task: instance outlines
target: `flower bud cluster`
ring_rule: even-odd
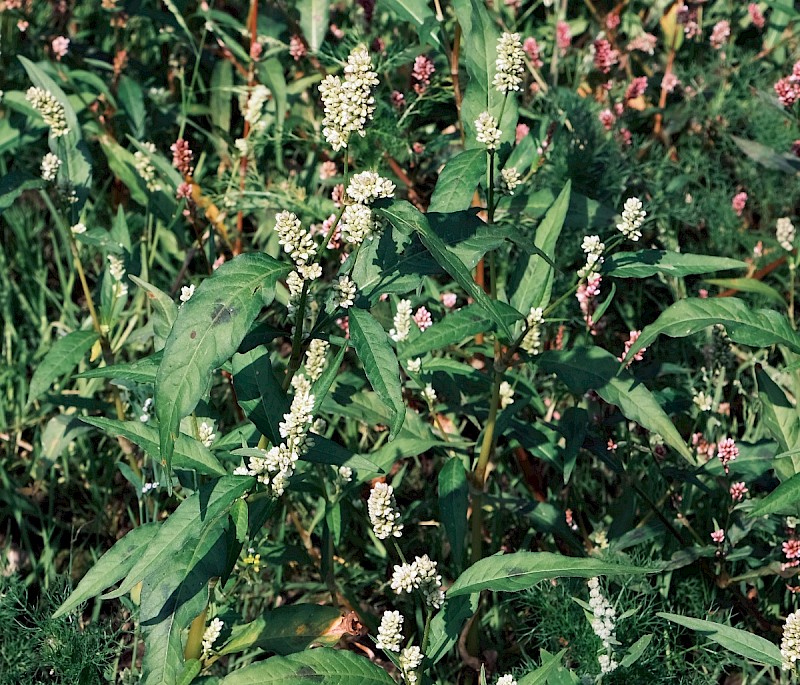
[[[327,365],[326,355],[330,346],[329,342],[324,340],[315,338],[310,343],[306,353],[305,366],[305,370],[312,382],[318,380],[324,371]]]
[[[403,649],[398,660],[402,670],[404,679],[407,685],[415,685],[418,679],[417,670],[422,663],[424,656],[419,647],[415,646],[410,646]]]
[[[58,156],[52,153],[47,153],[43,158],[41,164],[41,176],[43,180],[49,182],[55,180],[62,162]]]
[[[204,632],[202,638],[202,658],[206,658],[210,655],[213,645],[219,637],[224,626],[224,622],[218,618],[214,618],[207,627]]]
[[[376,647],[385,651],[400,652],[400,645],[403,637],[402,632],[402,626],[405,618],[397,611],[385,611],[382,616],[380,625],[378,631],[378,638],[376,642]]]
[[[643,203],[637,198],[633,197],[627,199],[624,204],[622,215],[622,221],[615,226],[625,237],[637,242],[642,235],[640,228],[644,221],[646,213],[643,209]]]
[[[520,345],[523,350],[534,355],[539,354],[542,350],[543,343],[542,338],[542,326],[544,323],[543,308],[532,307],[527,317],[528,330]]]
[[[373,531],[377,538],[383,540],[392,536],[398,538],[402,536],[403,525],[399,523],[400,515],[393,492],[393,487],[383,482],[377,482],[371,491],[368,502],[368,512]]]
[[[476,130],[476,139],[479,143],[483,143],[489,151],[495,151],[499,143],[502,132],[498,127],[498,122],[488,111],[482,112],[474,122]]]
[[[410,334],[412,319],[412,312],[411,301],[404,299],[398,303],[396,313],[393,320],[393,328],[389,330],[389,335],[394,342],[399,342],[407,340]]]
[[[35,87],[30,87],[26,93],[26,99],[34,109],[36,109],[44,121],[46,125],[50,127],[51,135],[55,138],[61,137],[67,135],[70,131],[66,118],[66,112],[64,106],[49,92],[43,88]]]
[[[138,174],[144,181],[149,192],[159,192],[162,188],[157,175],[156,169],[148,154],[138,149],[134,154],[134,166]],[[151,155],[156,152],[156,146],[151,142],[143,142],[142,147]]]
[[[416,590],[420,590],[427,605],[436,609],[440,608],[446,599],[442,588],[441,575],[437,574],[437,562],[432,561],[426,554],[421,557],[415,557],[415,562],[395,565],[391,583],[392,589],[398,594],[405,592],[410,594]]]
[[[596,234],[589,236],[584,236],[581,247],[586,255],[586,265],[577,271],[579,278],[584,278],[598,270],[604,260],[602,254],[605,248],[604,244]]]
[[[492,83],[499,92],[506,94],[510,91],[518,91],[523,80],[524,68],[524,53],[519,33],[512,33],[504,32],[500,37],[497,44],[496,73]]]
[[[783,661],[782,666],[783,670],[794,670],[797,662],[800,658],[800,611],[796,611],[789,615],[786,620],[783,631],[783,635],[780,648]]]
[[[371,91],[379,82],[366,47],[361,44],[351,52],[344,70],[344,77],[328,75],[318,87],[324,105],[323,134],[327,141],[335,151],[346,148],[351,134],[355,132],[363,137],[365,133],[364,128],[367,121],[371,119],[375,108],[375,102]]]
[[[394,196],[395,184],[372,171],[366,171],[352,176],[345,193],[346,206],[341,219],[341,236],[346,242],[357,245],[361,244],[367,238],[371,239],[378,226],[377,222],[369,205],[378,198],[390,198]]]
[[[791,252],[793,248],[793,244],[796,237],[796,230],[791,220],[787,217],[782,217],[777,220],[776,225],[776,237],[779,244],[784,250]]]
[[[611,673],[618,667],[618,663],[611,657],[612,645],[617,644],[615,629],[616,612],[607,599],[602,593],[599,578],[595,577],[588,580],[589,592],[589,605],[593,614],[591,624],[593,631],[601,640],[606,653],[598,657],[603,674]]]
[[[334,303],[336,307],[346,309],[352,306],[354,303],[357,291],[356,285],[348,275],[341,275],[333,286],[335,298]]]

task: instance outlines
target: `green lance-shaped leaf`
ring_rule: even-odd
[[[233,66],[228,60],[218,60],[215,64],[211,75],[210,114],[213,125],[222,131],[227,132],[230,128],[233,91]]]
[[[570,202],[571,182],[567,182],[537,228],[534,239],[534,245],[540,253],[546,255],[547,259],[535,252],[525,257],[523,262],[517,266],[512,284],[508,291],[513,292],[510,302],[515,309],[526,314],[533,307],[546,307],[550,300],[554,276],[552,264],[555,260],[555,248],[566,218]]]
[[[98,595],[104,590],[122,579],[131,569],[158,532],[158,523],[152,522],[141,526],[132,530],[114,544],[92,567],[79,583],[75,589],[57,610],[53,617],[57,618],[71,611],[87,600]]]
[[[180,420],[192,412],[209,386],[212,372],[233,355],[265,303],[271,301],[277,279],[287,274],[290,268],[263,254],[253,253],[239,256],[225,264],[199,285],[191,299],[180,310],[164,349],[164,354],[156,379],[154,402],[159,423],[162,465],[169,469]]]
[[[631,359],[638,350],[651,344],[659,335],[664,334],[671,337],[684,337],[703,330],[711,325],[720,324],[724,325],[728,336],[735,342],[756,347],[764,347],[776,344],[784,344],[795,352],[800,352],[800,336],[792,328],[786,317],[774,311],[765,309],[751,310],[744,301],[736,298],[720,298],[710,299],[690,298],[681,300],[664,310],[655,322],[645,327],[627,355],[627,359]]]
[[[142,663],[143,685],[175,685],[183,668],[184,650],[183,633],[195,617],[203,611],[208,601],[210,579],[224,575],[226,568],[228,546],[226,528],[227,521],[223,519],[214,522],[172,555],[170,561],[145,579],[142,585],[140,612],[140,623],[145,645],[145,653]]]
[[[322,44],[329,27],[329,13],[330,3],[325,0],[298,0],[297,9],[300,15],[300,26],[311,51],[317,52]]]
[[[467,529],[467,513],[469,502],[469,489],[466,470],[458,458],[453,457],[448,460],[440,471],[438,478],[438,490],[440,517],[452,549],[452,554],[456,567],[461,569],[464,551],[464,542]]]
[[[462,43],[468,82],[465,87],[461,110],[462,123],[467,136],[467,147],[486,147],[477,142],[474,122],[482,112],[488,111],[495,117],[499,117],[502,109],[504,115],[498,125],[502,132],[501,141],[514,142],[518,113],[517,98],[512,94],[507,97],[496,89],[493,83],[496,71],[497,47],[500,31],[496,22],[487,9],[486,5],[479,0],[454,0],[453,8],[463,33]]]
[[[386,0],[382,5],[400,19],[408,22],[416,28],[421,44],[441,45],[438,33],[438,23],[434,14],[425,0]]]
[[[692,454],[682,437],[650,391],[627,371],[620,368],[620,363],[612,354],[598,347],[578,347],[568,351],[549,351],[537,356],[537,363],[543,371],[556,374],[560,380],[566,384],[573,393],[582,395],[589,390],[595,390],[602,399],[618,407],[625,417],[662,436],[664,441],[690,462],[694,463]]]
[[[567,650],[563,649],[557,654],[544,656],[541,666],[534,671],[527,674],[518,681],[518,685],[544,685],[548,682],[548,678],[557,671]]]
[[[413,230],[419,235],[421,241],[437,262],[473,299],[476,304],[481,307],[488,317],[497,324],[499,330],[510,340],[511,332],[505,318],[480,286],[476,284],[469,269],[442,240],[432,229],[424,215],[406,201],[400,202],[392,202],[389,206],[377,208],[378,213],[384,216],[399,230],[407,232]]]
[[[750,512],[750,516],[758,517],[774,513],[783,513],[796,515],[800,506],[800,472],[784,481],[766,497],[759,501],[756,507]]]
[[[761,417],[769,431],[778,442],[783,453],[800,447],[800,409],[790,401],[784,392],[770,377],[765,371],[758,369],[757,374],[759,397],[761,401]]]
[[[763,282],[754,278],[721,278],[719,279],[705,279],[706,283],[726,289],[733,289],[741,292],[759,295],[773,301],[782,309],[787,306],[787,298],[774,288]]]
[[[394,681],[386,671],[362,656],[350,651],[321,648],[286,656],[275,656],[260,662],[247,666],[228,675],[221,680],[221,685],[394,685]]]
[[[163,349],[165,342],[171,331],[178,314],[178,307],[170,296],[154,286],[131,274],[130,279],[137,285],[145,290],[152,307],[152,316],[153,332],[156,339],[156,351]]]
[[[129,421],[121,421],[100,417],[80,417],[83,422],[99,428],[114,437],[122,436],[142,449],[156,461],[160,460],[159,434],[157,428],[137,420]],[[174,468],[194,471],[201,474],[220,476],[227,474],[225,469],[210,450],[197,440],[185,434],[179,434],[175,443],[175,449],[172,463]]]
[[[30,383],[27,404],[29,405],[48,390],[56,379],[71,372],[85,356],[99,338],[98,334],[93,330],[75,331],[61,338],[57,339],[45,356],[41,363],[37,366]]]
[[[594,558],[569,557],[549,552],[518,552],[505,555],[496,555],[480,560],[464,571],[456,580],[447,593],[448,598],[455,597],[485,590],[508,592],[517,592],[531,587],[542,580],[563,577],[589,578],[601,575],[627,575],[653,573],[653,569],[638,566],[610,563]]]
[[[82,137],[81,129],[75,111],[63,90],[36,64],[21,55],[18,57],[32,83],[50,93],[63,107],[69,132],[65,135],[55,138],[52,133],[48,136],[50,150],[60,158],[62,163],[58,173],[58,180],[60,184],[72,186],[75,190],[77,200],[72,209],[72,214],[76,217],[88,197],[92,176],[92,163],[88,148]]]
[[[426,656],[431,664],[435,664],[444,657],[457,642],[466,621],[476,613],[478,607],[479,593],[463,595],[448,599],[441,610],[436,613],[430,623],[429,640]]]
[[[342,615],[337,608],[312,604],[298,604],[278,608],[264,613],[258,618],[246,624],[234,626],[231,636],[217,651],[220,656],[255,648],[281,655],[287,655],[307,649],[313,645],[334,646],[343,635]]]
[[[406,413],[403,399],[399,365],[386,333],[382,327],[369,312],[358,308],[350,308],[349,315],[351,340],[357,354],[363,365],[367,378],[381,401],[389,407],[392,413],[392,419],[390,429],[390,438],[394,437],[402,427]]]
[[[677,277],[709,273],[733,269],[742,269],[747,267],[746,263],[737,260],[721,257],[682,253],[660,250],[642,250],[635,252],[618,252],[611,256],[603,263],[601,271],[605,275],[621,278],[645,278],[658,274]]]
[[[110,378],[144,384],[154,384],[162,355],[159,351],[152,355],[133,362],[115,364],[108,366],[98,367],[75,375],[74,378]]]
[[[250,490],[255,482],[255,478],[239,476],[225,476],[200,488],[182,502],[178,507],[161,525],[155,537],[134,566],[126,576],[119,588],[103,597],[112,598],[121,596],[127,592],[138,582],[158,572],[162,568],[171,564],[175,555],[181,550],[185,548],[190,540],[196,540],[206,528],[210,528],[218,521],[227,517],[233,502]]]
[[[689,628],[705,636],[727,649],[739,655],[765,666],[780,667],[783,662],[779,648],[773,643],[748,631],[735,628],[710,621],[692,618],[670,613],[659,612],[657,615],[672,622]]]
[[[469,209],[476,189],[486,174],[487,158],[485,149],[473,149],[464,151],[449,160],[439,176],[427,211],[444,213]]]

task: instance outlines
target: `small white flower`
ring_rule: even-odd
[[[123,261],[114,255],[108,255],[109,271],[113,279],[118,282],[122,280],[125,274],[125,270]]]
[[[141,491],[143,495],[148,493],[153,490],[159,487],[160,483],[156,481],[151,483],[145,483],[142,487]]]
[[[345,482],[351,482],[353,477],[353,471],[351,467],[345,466],[344,465],[339,467],[338,472],[340,478]]]
[[[347,195],[354,203],[369,204],[374,200],[380,198],[390,198],[394,196],[395,188],[395,184],[373,171],[365,171],[358,174],[353,175],[347,188]]]
[[[520,346],[522,349],[530,354],[539,354],[542,349],[542,326],[544,322],[543,309],[541,308],[532,307],[527,318],[528,330]]]
[[[33,108],[37,110],[44,121],[51,128],[51,135],[55,138],[64,136],[69,133],[69,129],[66,119],[66,113],[63,105],[49,92],[41,88],[35,87],[30,87],[26,93],[26,100],[30,103]]]
[[[158,179],[157,171],[149,156],[156,154],[156,146],[151,142],[146,142],[141,145],[146,151],[137,150],[134,154],[134,166],[137,172],[144,181],[147,188],[150,192],[157,192],[163,189]]]
[[[497,685],[517,685],[517,681],[516,681],[511,674],[506,674],[497,679]]]
[[[436,402],[437,398],[436,392],[432,385],[433,384],[428,383],[422,391],[422,396],[423,398],[429,406],[433,406]]]
[[[516,167],[508,167],[501,170],[502,189],[510,195],[514,195],[514,190],[522,183],[521,177]]]
[[[306,353],[305,368],[308,375],[312,381],[316,381],[323,373],[327,365],[326,355],[330,346],[330,342],[320,339],[314,339],[310,343]]]
[[[252,127],[258,127],[261,122],[264,107],[270,96],[270,92],[268,88],[262,84],[258,84],[251,90],[244,109],[244,118]]]
[[[642,235],[640,228],[643,223],[646,216],[642,203],[637,197],[631,197],[625,201],[622,214],[622,221],[615,226],[625,237],[637,242]]]
[[[353,305],[357,291],[356,285],[348,275],[341,275],[333,286],[335,295],[334,303],[336,307],[347,309]]]
[[[83,223],[79,222],[71,227],[71,231],[73,235],[80,235],[86,232],[87,228]]]
[[[409,373],[419,374],[422,362],[421,358],[416,358],[414,359],[407,360],[406,367]]]
[[[497,120],[487,111],[481,113],[474,123],[476,130],[476,139],[479,143],[483,143],[489,151],[494,151],[499,144],[502,133],[499,129]]]
[[[578,277],[584,278],[597,271],[604,260],[602,254],[605,248],[604,244],[597,235],[592,235],[588,236],[584,236],[581,246],[586,256],[586,265],[578,270]]]
[[[205,421],[200,424],[198,428],[198,433],[200,441],[205,447],[211,447],[216,437],[212,427]]]
[[[355,204],[346,206],[340,220],[341,236],[346,242],[357,245],[360,245],[366,238],[371,237],[376,227],[376,223],[369,207],[363,204]]]
[[[786,217],[782,217],[777,220],[776,225],[776,237],[779,244],[783,249],[790,252],[793,250],[793,246],[796,236],[796,230],[790,218]]]
[[[502,410],[514,403],[514,391],[509,382],[503,381],[500,386],[499,390],[500,406]]]
[[[52,153],[48,153],[44,155],[41,164],[41,176],[43,180],[49,182],[55,180],[62,163],[61,159],[56,155]]]
[[[403,677],[408,685],[414,685],[417,681],[418,677],[416,672],[425,657],[418,646],[410,646],[403,649],[399,658],[399,663],[403,672]]]
[[[202,639],[202,646],[203,654],[202,658],[207,658],[210,654],[214,643],[219,637],[224,626],[224,622],[218,618],[214,618],[204,632]]]
[[[783,630],[783,635],[780,649],[783,661],[782,666],[783,670],[794,670],[800,657],[800,611],[796,611],[788,615]]]
[[[195,285],[191,284],[188,286],[182,286],[179,298],[182,303],[185,303],[189,301],[193,295],[195,291]]]
[[[410,333],[412,321],[412,312],[411,301],[404,299],[398,303],[396,313],[393,320],[394,327],[389,331],[389,335],[394,342],[399,342],[407,340]]]
[[[524,54],[519,33],[510,33],[504,32],[500,37],[497,44],[496,73],[492,83],[499,92],[506,94],[510,91],[518,91],[523,80],[524,68]]]
[[[709,395],[702,391],[693,396],[693,402],[701,411],[706,412],[711,411],[713,404],[713,398]]]
[[[373,531],[377,538],[382,540],[392,536],[398,538],[402,536],[403,525],[399,523],[400,513],[397,507],[392,486],[378,481],[372,489],[368,501],[368,514],[372,525]]]
[[[404,617],[397,611],[385,611],[382,616],[381,622],[378,631],[378,638],[376,643],[376,647],[385,651],[399,652],[402,639],[402,625],[404,621]]]
[[[301,267],[312,261],[316,254],[317,248],[308,230],[303,228],[300,221],[293,212],[283,211],[276,215],[275,229],[279,236],[279,243],[290,256],[297,266]]]
[[[409,594],[413,592],[418,585],[418,571],[415,563],[405,563],[400,565],[395,565],[390,585],[391,587],[398,595],[404,592]]]

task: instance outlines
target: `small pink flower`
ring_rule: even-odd
[[[625,100],[631,100],[640,97],[647,90],[648,78],[643,76],[634,78],[628,86],[625,95]]]
[[[680,83],[679,78],[672,72],[666,73],[662,79],[661,85],[662,89],[668,93],[672,93],[675,89]]]
[[[391,93],[390,99],[392,104],[396,109],[400,109],[405,106],[405,98],[404,94],[396,90]]]
[[[760,259],[763,255],[763,241],[759,240],[756,244],[753,249],[753,255],[754,259]]]
[[[341,248],[341,225],[339,224],[334,231],[329,242],[328,241],[327,249],[335,250]],[[331,214],[328,218],[323,221],[321,229],[322,235],[327,235],[336,220],[336,214]]]
[[[573,513],[571,509],[565,509],[565,521],[567,525],[571,530],[575,531],[579,530],[577,524],[574,522]]]
[[[330,178],[335,177],[338,172],[337,168],[336,163],[330,160],[326,160],[320,167],[319,176],[320,180],[326,180]]]
[[[723,542],[725,538],[725,533],[724,529],[719,529],[711,533],[711,537],[713,541],[719,544]]]
[[[413,90],[418,94],[424,93],[430,83],[430,79],[435,71],[434,63],[426,56],[422,55],[416,57],[412,71]]]
[[[762,29],[765,24],[765,17],[756,3],[750,3],[748,6],[748,11],[750,18],[752,22],[758,29]]]
[[[582,282],[578,288],[576,294],[584,320],[591,333],[594,335],[597,333],[597,322],[593,320],[593,315],[595,308],[595,300],[600,292],[600,288],[602,277],[600,273],[593,273],[588,277],[586,283]]]
[[[748,194],[745,192],[739,192],[733,197],[731,205],[733,209],[737,216],[742,216],[745,207],[748,199]]]
[[[613,112],[609,109],[604,109],[599,113],[598,118],[605,130],[611,131],[614,125],[616,118]]]
[[[597,69],[604,74],[608,74],[613,66],[617,64],[619,55],[618,51],[612,48],[610,42],[606,39],[602,38],[594,41],[594,64]]]
[[[800,539],[791,539],[782,543],[782,548],[783,552],[788,559],[795,559],[800,558]]]
[[[622,128],[619,132],[622,142],[626,146],[632,146],[632,134],[630,130],[626,128]]]
[[[424,331],[433,324],[430,312],[423,306],[420,306],[414,314],[413,319],[417,325],[420,331]]]
[[[450,292],[446,292],[441,294],[441,300],[443,304],[446,308],[452,309],[456,305],[457,301],[457,294]]]
[[[290,41],[289,54],[293,57],[294,61],[298,61],[307,54],[307,49],[305,44],[299,35],[291,35]]]
[[[345,190],[343,184],[338,184],[333,187],[331,194],[331,198],[334,204],[337,208],[341,207],[344,198]]]
[[[745,482],[738,482],[731,485],[730,490],[730,495],[733,501],[737,502],[743,500],[745,495],[748,491]]]
[[[249,53],[251,59],[255,61],[259,59],[263,51],[263,46],[259,41],[255,41],[251,43]]]
[[[725,44],[726,44],[731,33],[730,23],[726,20],[721,20],[714,25],[710,38],[710,42],[711,46],[718,50],[723,48]]]
[[[425,152],[425,145],[419,141],[415,141],[412,145],[412,150],[414,154],[421,155]]]
[[[717,449],[717,455],[724,468],[726,475],[729,471],[728,464],[735,459],[739,454],[739,450],[732,438],[726,438],[718,442]]]
[[[650,33],[645,33],[639,36],[638,36],[628,43],[626,50],[629,52],[634,51],[638,51],[653,55],[657,42],[657,37]]]
[[[226,258],[224,254],[222,254],[215,260],[212,266],[212,270],[215,271],[226,262]]]
[[[344,39],[345,32],[335,24],[330,24],[329,30],[334,37],[338,40]]]
[[[523,123],[519,123],[516,127],[515,134],[515,143],[518,144],[529,134],[530,130],[529,126]]]
[[[176,196],[177,199],[184,199],[191,200],[192,196],[192,184],[185,182],[181,182],[177,189]]]
[[[635,331],[630,331],[629,338],[625,343],[623,354],[617,359],[621,362],[627,357],[628,353],[633,345],[638,339],[641,334],[641,330],[633,330]],[[645,347],[636,352],[628,364],[629,367],[634,361],[641,361],[647,348]]]
[[[534,37],[527,37],[523,43],[523,49],[530,60],[534,68],[541,68],[544,64],[541,58],[541,49]]]
[[[187,141],[181,138],[176,141],[170,148],[173,154],[173,166],[179,170],[182,175],[190,177],[193,172],[193,168],[191,165],[193,158],[193,154]]]
[[[698,290],[698,295],[700,299],[707,299],[709,295],[709,291],[706,289],[702,288]]]
[[[59,36],[52,40],[51,47],[56,57],[59,61],[68,53],[71,40],[63,36]]]
[[[24,20],[18,20],[16,24],[17,27],[20,32],[26,32],[29,26],[29,22]]]
[[[774,84],[774,90],[779,100],[784,107],[791,107],[800,97],[800,90],[795,82],[791,81],[791,77],[782,78]]]
[[[618,444],[614,442],[613,438],[609,438],[607,444],[607,450],[612,453],[615,452],[618,447]]]
[[[615,12],[611,12],[606,16],[605,23],[607,30],[612,31],[619,26],[621,20],[619,14]]]
[[[571,30],[569,24],[563,21],[558,21],[556,27],[556,42],[557,46],[563,55],[570,46],[572,39]]]

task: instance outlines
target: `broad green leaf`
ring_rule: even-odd
[[[318,411],[327,395],[337,376],[346,352],[348,348],[347,345],[343,345],[333,357],[328,358],[326,367],[318,379],[313,383],[312,390],[314,397],[314,414]]]
[[[558,378],[568,386],[573,393],[581,395],[590,389],[595,391],[606,401],[618,407],[624,416],[638,423],[643,427],[662,436],[668,444],[690,462],[694,463],[693,456],[682,437],[650,391],[626,370],[620,368],[620,364],[616,357],[599,347],[579,347],[566,351],[548,351],[536,357],[537,364],[543,371],[556,374]]]
[[[399,353],[400,359],[412,359],[428,352],[441,350],[450,345],[460,343],[480,333],[485,333],[494,329],[493,323],[486,320],[485,312],[475,304],[470,304],[463,308],[448,314],[440,321],[435,323],[409,343],[400,348]],[[507,325],[511,326],[515,321],[519,320],[519,312],[499,301],[494,303],[501,316],[505,317]]]
[[[746,263],[737,260],[721,257],[682,253],[660,250],[643,250],[636,252],[618,252],[606,259],[602,267],[602,274],[622,278],[646,278],[659,273],[675,277],[681,277],[698,274],[702,274],[732,269],[742,269],[747,267]]]
[[[222,131],[227,133],[230,129],[231,113],[231,102],[233,95],[233,66],[228,60],[217,60],[212,71],[210,94],[210,112],[212,124]]]
[[[71,372],[85,356],[99,338],[98,334],[93,330],[83,330],[72,332],[56,340],[35,370],[29,386],[27,406],[47,391],[58,378]]]
[[[384,0],[383,6],[398,17],[410,23],[416,28],[422,43],[428,43],[439,46],[440,42],[435,26],[436,22],[434,14],[425,0]]]
[[[96,562],[82,579],[74,590],[54,614],[52,618],[57,618],[71,611],[87,600],[98,595],[104,590],[122,579],[130,570],[138,560],[155,536],[158,530],[158,525],[154,522],[145,524],[128,532],[124,537],[119,540]]]
[[[448,599],[441,610],[436,613],[431,621],[430,627],[428,648],[425,653],[431,664],[435,664],[443,658],[455,645],[467,620],[474,615],[478,608],[479,594],[474,593]]]
[[[438,492],[440,519],[444,527],[451,545],[452,555],[456,568],[460,569],[462,565],[465,538],[467,530],[467,514],[469,503],[469,488],[466,471],[460,460],[455,457],[451,457],[440,470],[438,478]]]
[[[497,325],[507,338],[511,338],[511,332],[505,320],[483,289],[476,284],[468,268],[453,252],[431,228],[425,216],[406,201],[392,203],[387,207],[377,210],[383,215],[394,225],[399,228],[412,229],[418,234],[422,242],[436,260],[456,281]]]
[[[518,681],[518,685],[545,685],[549,677],[558,667],[561,663],[563,657],[567,650],[563,649],[557,654],[545,656],[542,661],[542,665],[534,671],[527,674]]]
[[[464,210],[470,207],[477,188],[486,174],[487,164],[487,154],[485,149],[473,149],[464,151],[449,160],[439,175],[428,209],[429,212],[450,212]]]
[[[285,656],[275,656],[235,671],[222,679],[221,685],[396,685],[387,672],[366,658],[350,651],[327,648],[319,648]]]
[[[454,0],[453,7],[462,30],[462,52],[464,56],[468,82],[462,85],[464,96],[461,109],[462,124],[467,136],[467,147],[486,147],[481,143],[477,143],[474,122],[482,112],[488,111],[496,118],[503,114],[499,127],[502,133],[501,141],[513,142],[515,138],[515,130],[518,116],[517,98],[512,95],[507,97],[495,88],[493,81],[496,72],[497,42],[500,36],[500,29],[484,3],[480,0]]]
[[[131,134],[135,137],[141,139],[145,137],[145,129],[146,111],[144,103],[144,94],[140,85],[133,79],[123,74],[119,81],[117,93],[120,103],[127,117]],[[227,62],[221,61],[223,63],[228,64]]]
[[[190,685],[200,673],[202,669],[202,664],[199,659],[191,659],[186,661],[183,669],[176,681],[176,685]]]
[[[620,662],[620,664],[623,668],[627,668],[634,664],[642,655],[651,642],[654,636],[651,632],[643,636],[632,645]]]
[[[69,133],[54,139],[51,132],[48,136],[50,151],[58,155],[62,162],[58,172],[58,182],[64,185],[68,184],[75,189],[77,202],[72,205],[71,215],[76,218],[88,196],[92,178],[92,166],[90,154],[82,135],[76,113],[64,92],[38,65],[20,55],[18,57],[32,83],[36,86],[49,92],[64,108],[65,118]]]
[[[786,297],[777,291],[776,289],[761,281],[753,278],[727,278],[723,279],[705,279],[705,282],[725,289],[733,289],[743,292],[760,295],[777,303],[781,308],[785,308],[787,305]]]
[[[208,387],[212,372],[233,355],[265,303],[271,300],[277,279],[288,274],[289,267],[262,253],[251,253],[241,255],[226,263],[201,283],[190,300],[182,306],[165,346],[163,358],[157,374],[154,401],[159,422],[162,465],[169,471],[172,454],[180,420],[192,412]]]
[[[531,587],[542,580],[563,577],[589,578],[601,575],[626,575],[651,573],[655,570],[644,567],[611,563],[595,558],[570,557],[548,552],[517,552],[512,554],[491,556],[478,561],[461,574],[447,592],[448,598],[487,590],[505,592],[517,592]]]
[[[773,437],[777,440],[782,452],[787,452],[800,446],[800,413],[797,406],[793,405],[784,392],[764,371],[759,369],[756,373],[761,404],[761,418]]]
[[[122,596],[139,582],[171,564],[175,555],[181,550],[185,548],[190,540],[196,540],[205,529],[209,528],[221,519],[226,518],[233,502],[253,487],[255,479],[250,477],[236,476],[225,476],[201,487],[182,502],[178,507],[161,525],[155,537],[117,590],[104,595],[104,599]]]
[[[113,437],[121,436],[135,444],[143,450],[155,461],[160,460],[159,436],[158,431],[155,427],[137,420],[127,421],[120,421],[97,416],[93,417],[80,417],[83,422],[101,429]],[[202,474],[219,476],[227,474],[225,469],[210,450],[197,440],[182,433],[178,435],[173,456],[173,468],[191,470]]]
[[[546,307],[550,300],[554,276],[554,271],[551,265],[538,254],[534,253],[523,258],[516,266],[509,289],[512,294],[510,304],[517,310],[526,314],[533,307]],[[561,233],[570,203],[571,181],[567,183],[537,228],[534,240],[534,246],[552,261],[554,261],[556,244]]]
[[[741,151],[751,159],[757,163],[768,169],[775,170],[794,175],[800,172],[800,165],[795,155],[785,153],[781,153],[768,146],[756,141],[749,140],[736,136],[731,136],[733,141]]]
[[[158,368],[162,356],[160,352],[129,363],[121,363],[96,368],[75,375],[74,378],[111,378],[145,384],[154,384]]]
[[[765,666],[780,667],[782,663],[781,653],[777,645],[748,631],[735,628],[710,621],[692,618],[670,613],[658,612],[657,616],[694,630],[727,649],[739,655]]]
[[[390,438],[395,437],[405,421],[406,409],[403,399],[399,364],[389,341],[389,337],[382,327],[368,311],[352,307],[349,311],[349,327],[351,340],[357,354],[363,365],[367,378],[380,399],[393,412],[390,428]]]
[[[331,647],[335,645],[342,636],[341,626],[342,620],[341,612],[333,607],[310,604],[297,604],[282,607],[266,612],[252,622],[234,626],[230,639],[221,646],[218,652],[220,656],[255,648],[281,655],[286,655],[305,650],[316,644]]]
[[[39,189],[45,187],[45,182],[40,178],[35,177],[26,172],[20,171],[15,171],[4,174],[0,180],[0,216],[5,209],[12,205],[19,196],[27,190]]]
[[[156,351],[162,350],[178,315],[178,308],[173,299],[166,293],[154,286],[131,274],[130,279],[147,293],[147,297],[152,307],[152,314],[151,319],[153,326],[153,330],[156,341],[155,346]]]
[[[710,299],[690,298],[677,302],[664,310],[654,323],[646,326],[628,354],[628,360],[639,350],[650,345],[659,335],[664,334],[671,337],[684,337],[703,330],[711,325],[720,324],[724,325],[728,336],[735,342],[756,347],[765,347],[775,344],[784,344],[795,352],[800,352],[800,336],[793,330],[786,317],[774,311],[765,309],[751,310],[744,301],[736,298],[722,298]]]
[[[284,124],[288,107],[287,102],[287,86],[281,62],[275,57],[258,63],[258,70],[261,82],[270,89],[275,108],[275,125],[273,133],[273,146],[275,163],[278,169],[284,169],[284,153],[282,144]],[[310,0],[314,6],[320,0]],[[303,19],[303,12],[301,12],[301,23]],[[314,7],[314,11],[318,8]]]
[[[800,472],[784,481],[767,496],[760,500],[750,513],[751,517],[758,517],[774,513],[778,513],[796,515],[800,512]]]
[[[169,561],[142,582],[140,622],[145,645],[145,653],[142,663],[143,685],[173,685],[183,669],[184,651],[183,631],[205,609],[209,594],[209,580],[221,576],[226,572],[227,547],[225,519],[214,522],[172,555]]]
[[[300,26],[304,36],[312,52],[317,52],[322,44],[329,27],[329,12],[330,4],[324,0],[298,0],[297,9],[300,15]]]

